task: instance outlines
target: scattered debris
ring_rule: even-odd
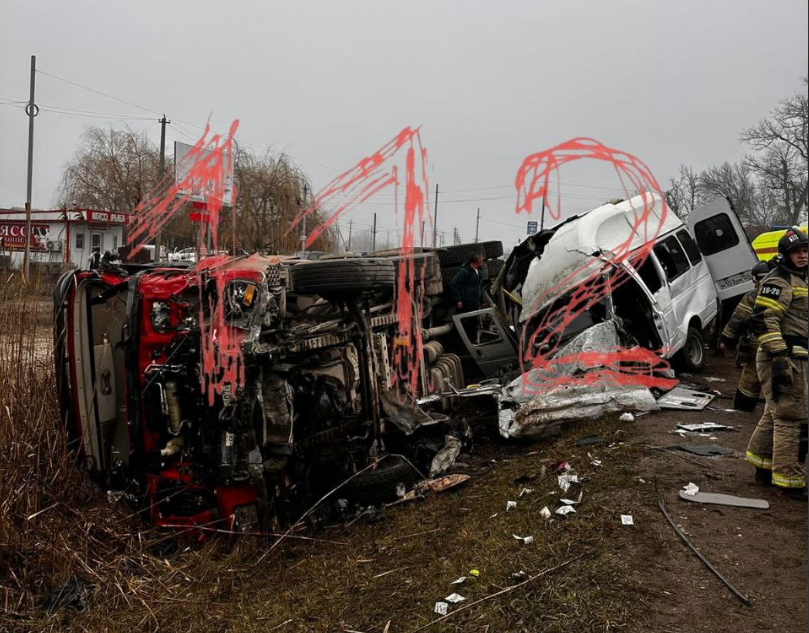
[[[399,501],[410,501],[427,495],[431,493],[438,493],[462,485],[471,479],[471,476],[466,474],[453,474],[433,479],[428,479],[417,483],[412,490],[406,493]]]
[[[525,495],[531,494],[534,492],[533,489],[529,488],[523,488],[520,492],[518,496],[521,497]]]
[[[632,515],[620,515],[620,518],[622,525],[630,526],[634,526],[634,521]]]
[[[659,507],[664,516],[677,534],[700,560],[747,606],[751,605],[749,598],[743,594],[733,585],[726,579],[719,572],[697,549],[688,539],[681,529],[677,526],[666,508],[665,502],[662,498],[659,502]]]
[[[452,593],[444,599],[447,602],[453,604],[457,604],[466,600],[466,598],[456,593]]]
[[[680,445],[676,446],[668,447],[672,450],[679,450],[701,456],[720,456],[732,454],[733,450],[721,446],[713,445]],[[719,439],[713,437],[711,439]]]
[[[575,508],[569,505],[564,505],[556,509],[555,513],[563,516],[568,514],[575,513]]]
[[[512,534],[513,538],[519,541],[523,544],[527,545],[533,543],[534,539],[534,537],[529,535],[529,536],[522,537],[515,534]]]
[[[460,585],[464,583],[467,579],[467,577],[465,576],[461,576],[455,580],[450,583],[452,585]]]
[[[430,470],[430,477],[435,477],[442,474],[455,463],[462,450],[462,441],[453,435],[446,435],[444,447],[436,454],[431,463]]]
[[[480,576],[480,571],[476,569],[472,569],[469,571],[469,575],[474,577],[476,578]]]
[[[685,500],[703,503],[746,508],[759,509],[769,509],[770,506],[768,501],[761,499],[746,498],[723,494],[697,492],[693,494],[689,494],[686,490],[680,490],[680,497]]]
[[[620,421],[625,422],[634,422],[635,418],[633,414],[628,412],[622,414],[619,418]]]
[[[548,465],[548,468],[556,472],[565,472],[571,470],[572,468],[568,462],[564,461],[556,462]]]
[[[715,396],[709,393],[694,390],[686,389],[682,387],[676,387],[657,400],[657,405],[662,409],[695,410],[702,410],[713,400]]]
[[[714,377],[708,376],[703,378],[706,382],[715,383],[725,383],[726,379],[718,377]]]
[[[543,519],[547,520],[551,517],[551,513],[548,507],[546,506],[540,510],[540,515]]]
[[[590,464],[596,467],[600,467],[602,465],[602,461],[594,457],[588,452],[587,456],[590,461]]]
[[[509,511],[517,507],[517,503],[518,502],[509,500],[506,505],[506,511]]]
[[[521,375],[505,388],[501,406],[517,402],[520,408],[516,413],[508,409],[500,409],[499,426],[501,435],[506,438],[529,437],[545,437],[556,432],[565,421],[574,420],[594,419],[607,413],[627,411],[655,411],[660,409],[648,387],[617,385],[602,383],[566,385],[559,386],[535,395],[522,393],[525,384],[534,384],[536,380]]]
[[[712,422],[703,422],[705,423],[687,424],[677,424],[677,428],[685,431],[694,432],[717,431],[732,431],[736,430],[732,426],[723,425]]]
[[[683,487],[683,492],[689,496],[693,496],[697,494],[700,490],[698,486],[692,482],[688,482],[690,483]]]
[[[603,438],[597,435],[589,436],[580,439],[576,442],[576,446],[582,447],[601,444],[604,442]]]
[[[557,476],[558,484],[562,491],[566,493],[572,483],[579,483],[579,479],[577,474],[570,469],[565,472]]]
[[[517,580],[521,580],[525,579],[527,575],[524,571],[521,570],[512,574],[512,579]]]
[[[449,604],[447,602],[439,601],[435,603],[434,610],[435,613],[443,616],[447,615],[448,611]]]

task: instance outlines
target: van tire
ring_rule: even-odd
[[[705,353],[704,341],[701,330],[691,325],[688,329],[685,345],[678,355],[678,359],[683,368],[690,372],[701,372],[705,365],[706,354]]]

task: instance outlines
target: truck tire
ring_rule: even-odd
[[[358,258],[337,260],[318,260],[291,266],[290,273],[294,292],[301,294],[316,294],[325,296],[339,294],[354,294],[362,292],[393,288],[395,277],[394,265],[390,260]]]
[[[379,503],[397,500],[396,491],[398,484],[402,483],[409,489],[419,476],[410,464],[400,458],[394,457],[388,457],[377,465],[376,469],[368,470],[354,477],[347,485],[348,492],[353,501],[362,504]]]
[[[434,253],[415,253],[406,258],[401,256],[393,257],[391,259],[395,268],[397,283],[400,272],[400,263],[404,260],[412,259],[414,268],[413,273],[414,281],[417,286],[422,281],[427,281],[435,278],[439,276],[440,270],[439,260]]]
[[[483,242],[462,244],[449,247],[445,250],[438,253],[440,262],[442,267],[459,266],[467,262],[470,257],[477,253],[483,253],[485,260],[492,259],[502,256],[503,252],[503,245],[501,241],[485,241]]]

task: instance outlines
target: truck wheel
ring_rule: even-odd
[[[388,457],[377,465],[376,469],[369,470],[358,475],[348,482],[347,486],[349,494],[354,501],[360,504],[376,503],[397,500],[396,491],[398,484],[402,483],[409,489],[419,476],[410,464],[400,458],[394,457]]]
[[[446,267],[462,265],[468,261],[469,257],[477,253],[483,253],[485,260],[492,259],[502,256],[503,252],[503,245],[501,241],[485,241],[483,242],[462,244],[449,247],[445,250],[438,253],[441,265]]]
[[[693,327],[689,327],[685,344],[683,348],[679,353],[679,360],[681,365],[687,370],[691,372],[698,372],[702,370],[705,364],[705,357],[704,340],[701,331],[697,328]]]
[[[394,266],[390,260],[358,258],[339,260],[319,260],[297,264],[291,267],[290,272],[294,292],[302,294],[334,295],[393,288],[395,276]]]

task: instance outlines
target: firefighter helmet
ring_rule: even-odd
[[[800,230],[796,228],[792,228],[787,230],[783,236],[779,239],[778,246],[778,253],[782,258],[786,258],[788,253],[799,247],[807,247],[809,244],[809,237]]]

